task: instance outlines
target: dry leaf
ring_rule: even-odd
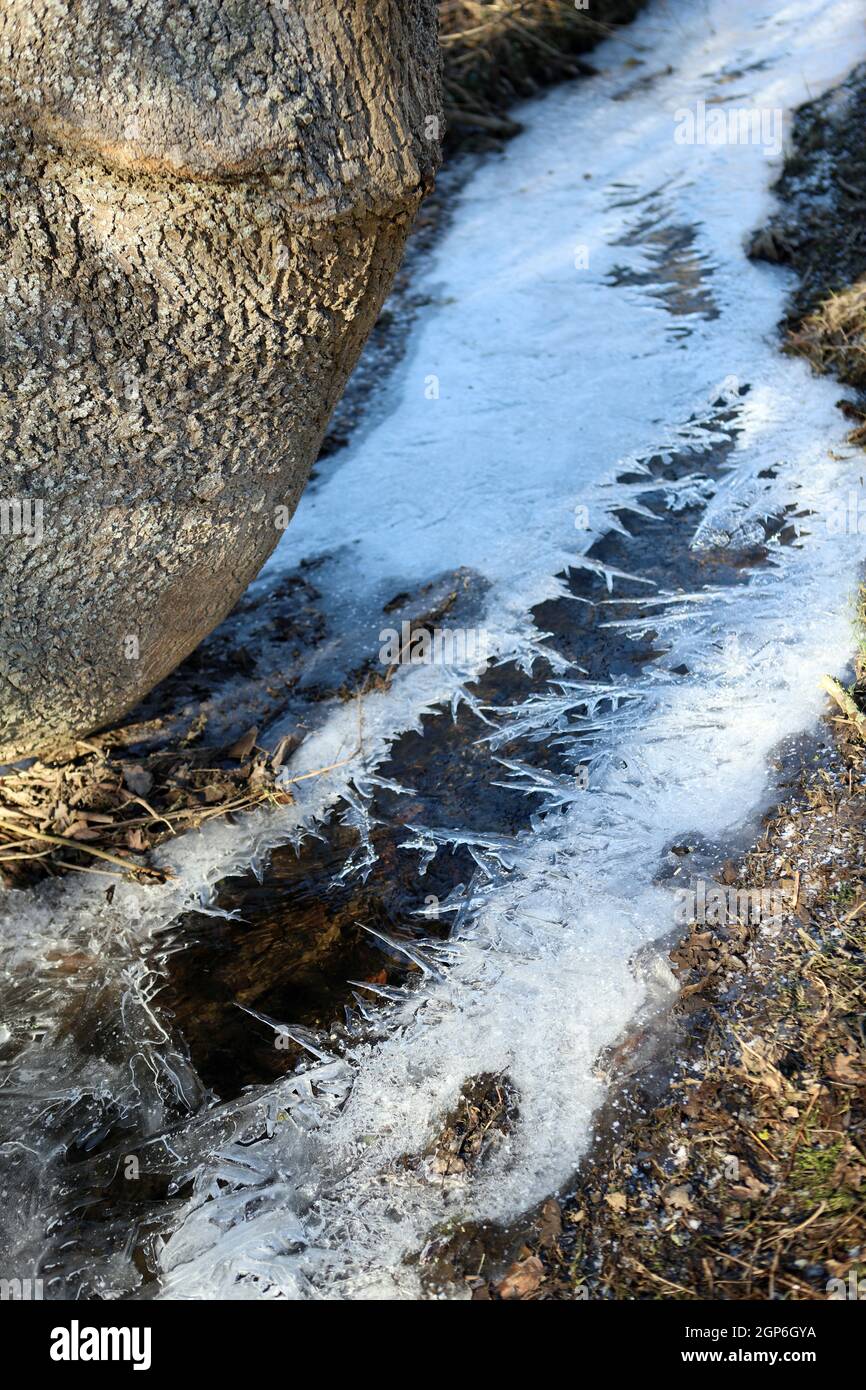
[[[276,772],[281,768],[287,757],[291,755],[300,744],[301,740],[294,734],[282,737],[272,755],[271,762],[272,769]]]
[[[258,734],[258,726],[253,726],[227,750],[226,756],[233,759],[242,760],[248,756],[253,750]]]
[[[500,1298],[508,1300],[515,1300],[527,1298],[538,1289],[544,1276],[544,1267],[539,1257],[531,1256],[512,1264],[498,1287]]]
[[[685,1184],[668,1189],[664,1197],[667,1206],[686,1212],[693,1210],[693,1205],[690,1188]]]
[[[768,1190],[767,1185],[759,1181],[751,1170],[744,1166],[740,1166],[739,1179],[736,1185],[731,1185],[730,1194],[738,1201],[752,1200],[765,1194]]]
[[[843,1052],[839,1052],[834,1059],[831,1072],[834,1079],[845,1084],[859,1083],[863,1078],[863,1069],[857,1055]]]
[[[93,829],[82,819],[78,819],[71,824],[65,832],[66,837],[79,841],[89,841],[101,839],[101,832]]]
[[[542,1207],[539,1224],[539,1244],[545,1248],[555,1243],[562,1231],[562,1215],[559,1203],[554,1199],[549,1199]]]

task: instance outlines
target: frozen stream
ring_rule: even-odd
[[[558,745],[557,772],[512,757],[501,778],[532,798],[532,828],[514,837],[411,823],[402,842],[419,866],[454,845],[469,845],[476,875],[442,910],[454,917],[452,936],[417,947],[421,983],[362,1011],[354,1042],[333,1051],[318,1037],[304,1069],[220,1103],[207,1094],[161,1006],[160,934],[191,903],[213,908],[215,885],[319,823],[346,792],[363,836],[364,810],[393,740],[431,708],[460,704],[473,662],[407,666],[363,699],[361,754],[357,703],[323,705],[290,773],[346,762],[331,775],[299,784],[296,804],[182,838],[161,853],[178,877],[158,889],[119,885],[112,900],[85,878],[6,895],[2,908],[4,1273],[45,1277],[47,1295],[208,1297],[414,1297],[420,1289],[416,1255],[437,1227],[456,1218],[510,1219],[569,1179],[586,1144],[603,1088],[594,1061],[666,982],[648,947],[672,928],[671,894],[657,883],[666,848],[685,832],[718,843],[741,827],[770,794],[769,754],[785,739],[813,727],[821,709],[820,674],[844,669],[853,648],[851,605],[865,542],[831,524],[859,473],[836,402],[841,389],[776,348],[788,277],[744,256],[744,239],[766,216],[779,159],[777,115],[835,84],[866,54],[866,30],[857,0],[668,1],[595,52],[599,76],[560,88],[521,111],[525,132],[470,176],[419,287],[430,295],[375,421],[325,464],[255,590],[316,557],[328,557],[317,577],[331,625],[367,656],[376,653],[384,601],[460,569],[477,582],[472,626],[485,632],[495,659],[533,669],[536,684],[521,704],[477,724],[477,737]],[[598,600],[621,597],[635,617],[615,617],[625,641],[653,633],[655,656],[635,670],[589,679],[577,659],[552,660],[531,614],[546,602],[585,604],[570,579],[595,576]],[[469,1077],[506,1074],[520,1099],[518,1123],[477,1176],[442,1181],[421,1156]],[[608,534],[645,539],[664,510],[686,527],[689,555],[766,553],[737,583],[661,583],[586,554]],[[757,141],[682,144],[682,111],[758,112]],[[69,1160],[70,1127],[104,1113],[106,1141]],[[111,1115],[123,1111],[126,1137],[111,1142]]]

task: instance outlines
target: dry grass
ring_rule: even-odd
[[[265,806],[283,806],[293,802],[293,785],[329,774],[351,763],[364,747],[361,700],[357,700],[358,743],[348,756],[333,764],[289,777],[284,766],[303,741],[300,734],[287,734],[270,750],[257,743],[258,729],[254,726],[228,747],[207,739],[207,716],[199,714],[183,729],[172,717],[110,729],[78,741],[54,755],[9,767],[0,778],[0,879],[9,887],[26,887],[44,877],[75,871],[148,883],[164,882],[169,873],[150,862],[150,851],[177,835],[200,827],[208,821]]]
[[[831,294],[789,334],[790,347],[806,356],[818,370],[835,374],[840,380],[861,390],[866,390],[866,279],[861,279],[844,290]],[[856,432],[866,437],[866,429]]]
[[[862,392],[860,404],[866,403],[866,241],[863,236],[863,208],[866,201],[866,158],[862,135],[866,113],[866,65],[860,65],[841,87],[801,107],[794,118],[793,146],[775,190],[779,204],[768,224],[755,234],[751,249],[754,256],[791,266],[797,271],[798,283],[793,291],[786,323],[789,348],[806,356],[818,371],[834,373],[840,380]],[[853,437],[862,443],[866,432],[860,427]]]
[[[593,70],[579,56],[635,16],[642,0],[594,0],[591,13],[576,9],[573,0],[440,0],[440,29],[444,58],[445,109],[451,146],[475,137],[508,137],[520,128],[505,112],[515,100],[531,95],[539,86]]]
[[[115,878],[134,878],[144,882],[163,881],[165,874],[148,863],[148,852],[166,840],[216,817],[250,809],[257,804],[284,804],[292,800],[290,789],[276,779],[287,745],[270,755],[255,746],[255,729],[235,747],[225,750],[197,746],[194,738],[170,739],[155,749],[146,747],[147,727],[118,730],[81,742],[56,761],[38,761],[7,771],[0,780],[0,873],[8,886],[22,887],[42,877],[74,870]]]

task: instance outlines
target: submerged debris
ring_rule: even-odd
[[[516,1094],[507,1077],[487,1073],[473,1078],[464,1083],[458,1103],[446,1119],[432,1148],[431,1169],[445,1177],[464,1174],[478,1168],[514,1126],[518,1115]]]

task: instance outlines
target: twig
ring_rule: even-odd
[[[630,1263],[642,1274],[648,1277],[654,1281],[668,1288],[674,1289],[689,1298],[695,1298],[698,1296],[696,1292],[656,1274],[632,1256]]]
[[[64,869],[110,877],[114,879],[122,879],[129,876],[117,873],[115,871],[95,868],[94,866],[78,865],[68,861],[56,860],[55,863]]]
[[[361,749],[358,747],[346,758],[333,764],[320,768],[311,771],[286,780],[286,781],[280,785],[284,786],[306,780],[340,768],[351,762]]]
[[[0,856],[0,863],[20,860],[44,858],[53,852],[50,850],[44,850],[46,851],[27,853],[19,853]]]
[[[522,0],[522,2],[512,6],[506,10],[496,10],[493,18],[482,24],[456,32],[440,34],[440,44],[445,47],[457,43],[503,24],[512,16],[527,8],[531,0]]]
[[[29,838],[42,840],[64,848],[82,852],[114,864],[135,877],[142,874],[161,878],[166,871],[149,869],[132,863],[119,857],[67,837],[60,836],[37,830],[31,830],[27,832]],[[0,813],[0,826],[9,822],[5,820],[5,813]],[[13,822],[12,828],[20,831],[21,827]]]
[[[860,710],[853,699],[835,679],[828,675],[824,675],[820,682],[821,686],[830,696],[842,710],[847,718],[854,724],[861,738],[866,742],[866,717]]]
[[[336,770],[350,763],[363,749],[364,740],[363,729],[363,716],[360,690],[357,701],[358,733],[358,742],[355,749],[344,759],[334,763],[288,779],[278,785],[283,787]]]

